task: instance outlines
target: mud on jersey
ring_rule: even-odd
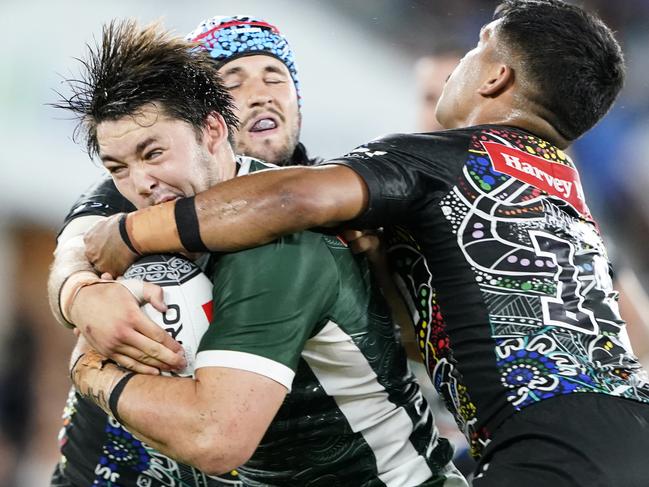
[[[368,212],[357,222],[363,228],[394,225],[388,231],[389,257],[412,313],[421,353],[433,382],[471,444],[473,455],[479,455],[494,431],[509,415],[539,401],[565,394],[593,391],[649,403],[649,389],[645,373],[631,352],[611,282],[608,259],[599,231],[588,210],[576,168],[567,155],[546,141],[524,131],[500,126],[484,126],[426,134],[396,135],[378,139],[333,162],[350,166],[364,178],[370,193]]]

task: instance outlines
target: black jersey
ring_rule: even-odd
[[[649,388],[645,373],[631,351],[612,287],[607,256],[597,227],[588,210],[575,166],[565,153],[530,133],[504,126],[481,126],[426,134],[392,135],[374,141],[333,162],[351,167],[364,179],[369,190],[369,209],[357,222],[361,228],[388,226],[389,257],[412,313],[421,353],[432,380],[470,442],[473,454],[478,456],[497,427],[514,412],[551,397],[580,392],[594,392],[649,402]]]
[[[116,421],[91,402],[82,398],[72,387],[64,413],[64,426],[59,436],[59,442],[62,456],[55,474],[55,478],[59,484],[77,487],[95,486],[106,487],[242,487],[237,471],[217,477],[211,477],[192,467],[178,462],[158,452],[136,438]]]

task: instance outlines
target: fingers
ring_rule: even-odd
[[[364,235],[364,231],[354,230],[345,230],[341,232],[341,236],[348,242],[352,242],[361,237]]]
[[[127,355],[119,354],[114,354],[111,358],[121,366],[131,371],[138,373],[150,375],[159,375],[160,371],[158,368],[147,365],[141,362],[136,361],[131,357]]]
[[[162,288],[154,284],[145,282],[142,291],[142,297],[144,301],[149,303],[158,311],[162,313],[166,312],[168,308],[164,301],[164,293]]]
[[[357,253],[374,252],[378,251],[380,247],[380,238],[376,235],[370,234],[366,234],[354,240],[349,242],[350,247],[353,253]]]
[[[121,365],[127,368],[131,368],[129,364],[133,361],[136,362],[140,365],[162,370],[166,371],[173,370],[170,366],[149,355],[145,352],[135,347],[128,345],[120,345],[114,353],[111,354],[110,358],[116,361]],[[117,356],[125,356],[129,358],[128,367],[117,360]]]
[[[144,301],[143,291],[144,287],[144,281],[137,279],[125,279],[121,277],[114,281],[127,289],[135,298],[138,304],[142,304]]]
[[[85,233],[84,238],[86,257],[98,271],[104,272],[108,272],[114,276],[121,275],[128,266],[137,258],[137,254],[133,253],[122,239],[119,228],[119,222],[124,214],[120,213],[99,221]]]
[[[172,338],[168,333],[142,313],[142,320],[138,320],[135,329],[140,335],[137,339],[137,343],[132,343],[132,345],[146,352],[148,355],[172,366],[184,367],[184,351],[181,344]],[[178,361],[179,356],[182,360],[182,363]]]
[[[177,353],[172,351],[163,345],[139,333],[133,338],[133,349],[126,349],[130,352],[129,356],[135,360],[146,365],[151,364],[157,364],[158,369],[167,370],[179,370],[183,369],[187,366],[187,362],[181,351]]]

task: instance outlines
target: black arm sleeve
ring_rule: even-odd
[[[62,229],[75,219],[84,216],[109,216],[117,213],[134,211],[135,207],[119,193],[110,177],[104,177],[95,183],[78,198],[65,218]]]
[[[436,192],[449,188],[450,172],[436,153],[434,138],[427,134],[394,134],[375,140],[356,149],[343,157],[325,162],[329,164],[338,164],[348,166],[358,173],[366,183],[369,194],[368,208],[365,213],[350,225],[361,228],[371,228],[405,222],[412,218],[414,210],[432,198]]]

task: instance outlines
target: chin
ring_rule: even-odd
[[[289,150],[286,146],[281,147],[274,144],[265,144],[262,148],[251,150],[244,152],[245,155],[276,165],[281,165],[289,161],[293,153],[293,150]]]

